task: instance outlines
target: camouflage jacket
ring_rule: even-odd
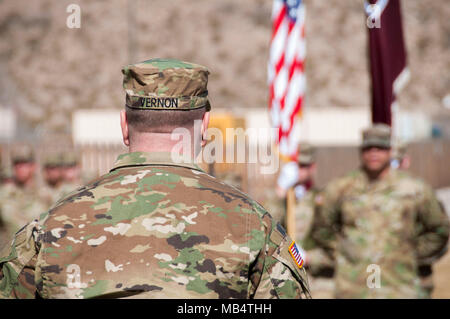
[[[133,152],[121,155],[110,172],[67,196],[16,234],[13,244],[0,253],[0,295],[4,298],[90,298],[94,297],[115,298],[310,298],[305,270],[297,265],[290,252],[291,240],[263,208],[244,194],[209,175],[193,164],[181,164],[171,161],[170,154]]]
[[[413,178],[406,173],[392,170],[380,181],[370,182],[363,170],[357,170],[329,184],[324,193],[323,205],[314,219],[312,237],[326,252],[333,261],[335,266],[336,291],[337,297],[346,298],[417,298],[420,294],[420,284],[417,272],[418,264],[422,261],[431,259],[445,250],[449,233],[449,223],[448,218],[441,208],[431,188],[420,180]],[[373,279],[372,283],[376,283],[377,278],[369,275],[375,274],[374,269],[378,269],[378,285],[367,284]]]
[[[296,234],[296,240],[300,242],[304,239],[309,229],[313,214],[314,206],[314,201],[318,190],[314,188],[307,191],[300,197],[295,197],[295,206]],[[273,190],[266,190],[263,205],[266,209],[276,221],[285,226],[286,222],[287,206],[287,197],[279,198]]]
[[[265,198],[262,204],[264,207],[270,214],[275,221],[279,223],[284,227],[286,226],[286,220],[287,202],[286,198],[279,198],[273,190],[266,190],[265,194]]]
[[[1,189],[0,210],[1,219],[3,220],[4,228],[0,231],[4,234],[0,238],[0,248],[2,248],[20,228],[27,224],[31,219],[38,218],[41,213],[49,209],[50,204],[44,200],[39,194],[39,189],[34,186],[24,188],[13,185],[9,185]]]
[[[38,195],[41,199],[41,201],[45,203],[50,207],[60,199],[64,197],[75,190],[80,187],[80,185],[73,183],[66,183],[64,182],[59,185],[55,187],[51,187],[51,186],[47,184],[42,187],[39,192]]]
[[[302,247],[306,249],[310,249],[312,244],[308,237],[309,237],[310,231],[312,224],[313,218],[317,207],[316,202],[316,198],[320,197],[318,188],[313,188],[305,192],[304,196],[300,198],[296,198],[295,213],[295,218],[296,240]]]

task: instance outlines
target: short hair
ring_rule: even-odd
[[[201,120],[206,111],[205,107],[191,110],[159,110],[137,109],[126,107],[126,114],[128,125],[131,130],[144,133],[170,133],[175,129],[181,127],[190,128],[194,126],[194,120]]]

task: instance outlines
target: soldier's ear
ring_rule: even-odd
[[[120,113],[120,121],[123,139],[124,144],[127,146],[131,145],[130,144],[129,137],[128,123],[127,122],[126,112],[125,110],[121,110]]]
[[[210,112],[208,111],[209,112],[205,112],[202,119],[201,132],[202,138],[201,145],[202,147],[206,145],[207,141],[207,130],[209,123],[210,116]]]

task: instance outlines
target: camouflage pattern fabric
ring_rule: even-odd
[[[296,233],[295,231],[296,240],[304,249],[308,249],[313,248],[312,243],[308,239],[313,218],[316,207],[316,197],[318,194],[318,190],[313,188],[305,192],[305,194],[300,198],[296,198],[295,215],[295,219]]]
[[[172,162],[168,153],[149,153],[135,152],[121,155],[111,171],[61,200],[38,220],[34,220],[16,234],[13,244],[0,252],[0,296],[4,298],[32,298],[38,295],[44,298],[123,298],[127,297],[148,298],[310,298],[305,269],[297,266],[288,249],[292,241],[281,226],[277,225],[263,208],[244,194],[207,174],[194,164],[180,164]]]
[[[325,251],[327,256],[335,263],[336,297],[341,298],[417,298],[422,295],[419,277],[417,272],[418,266],[422,261],[430,260],[435,256],[445,250],[449,234],[449,223],[448,218],[439,205],[432,189],[427,185],[403,172],[390,170],[387,176],[375,182],[370,182],[363,170],[358,170],[330,183],[325,190],[323,207],[315,217],[311,236]],[[374,264],[380,267],[380,287],[369,288],[367,282],[368,276],[373,273],[368,271],[368,266]]]
[[[64,182],[56,187],[54,187],[47,185],[44,186],[39,190],[38,195],[42,201],[48,206],[43,212],[47,210],[55,203],[60,199],[64,197],[75,190],[81,186],[75,183],[64,183]]]
[[[9,242],[14,234],[31,220],[39,217],[42,213],[49,209],[50,204],[41,197],[36,186],[22,187],[13,185],[9,185],[6,190],[3,186],[0,213],[5,224],[4,231],[4,236],[5,240],[0,245],[2,247]]]
[[[208,95],[207,86],[209,72],[207,68],[203,66],[187,62],[171,59],[153,59],[126,66],[121,70],[124,75],[123,86],[126,93],[126,104],[128,107],[141,109],[163,109],[167,110],[188,109],[194,109],[206,106],[206,110],[210,111],[210,105],[207,96]]]
[[[267,192],[266,199],[261,203],[270,214],[275,221],[279,223],[284,227],[286,226],[286,219],[287,203],[287,199],[285,198],[280,198],[272,191],[271,193]]]
[[[311,229],[313,224],[313,220],[317,210],[321,208],[323,197],[320,190],[313,187],[306,192],[302,197],[297,199],[295,210],[296,240],[303,248],[308,259],[308,264],[307,268],[309,276],[310,291],[313,299],[329,299],[334,298],[334,281],[332,277],[333,270],[333,266],[328,263],[328,259],[317,246],[311,236]]]
[[[433,268],[432,263],[444,255],[448,251],[444,250],[433,258],[421,261],[418,268],[418,272],[420,279],[420,283],[422,288],[421,291],[421,298],[428,299],[432,298],[432,294],[434,289],[433,274]],[[438,199],[439,204],[443,212],[448,216],[448,215],[442,202]]]
[[[9,200],[10,196],[16,187],[14,184],[5,184],[0,186],[0,249],[5,245],[10,238],[11,238],[15,231],[12,230],[11,223],[10,219],[6,217],[5,210],[3,207],[7,202]]]
[[[62,198],[81,187],[82,186],[78,183],[74,182],[66,182],[62,183],[58,190],[59,194],[58,199]]]
[[[329,277],[313,275],[312,274],[307,278],[309,279],[311,298],[314,299],[335,299],[335,282],[333,277]],[[308,271],[309,273],[309,269],[307,267]],[[308,252],[305,253],[308,254]]]
[[[41,212],[41,213],[47,210],[51,206],[61,197],[60,194],[61,192],[60,187],[62,186],[58,186],[54,187],[49,185],[45,185],[40,189],[38,194],[42,201],[48,205],[46,209],[42,211]]]

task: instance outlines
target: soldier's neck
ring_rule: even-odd
[[[378,171],[370,171],[364,168],[363,168],[370,182],[372,182],[384,179],[385,177],[389,175],[390,169],[390,167],[388,166]]]
[[[157,152],[176,152],[184,156],[186,151],[188,155],[194,158],[194,148],[193,141],[183,140],[185,137],[180,138],[178,135],[177,139],[172,139],[172,134],[164,133],[144,133],[134,136],[132,141],[130,141],[129,152],[150,152],[148,153]],[[202,147],[198,146],[198,150]]]
[[[58,188],[61,184],[61,182],[59,181],[55,182],[47,182],[48,186],[52,188]]]
[[[20,188],[25,189],[29,189],[33,187],[34,187],[34,181],[31,179],[24,182],[21,182],[16,180],[16,185]]]

